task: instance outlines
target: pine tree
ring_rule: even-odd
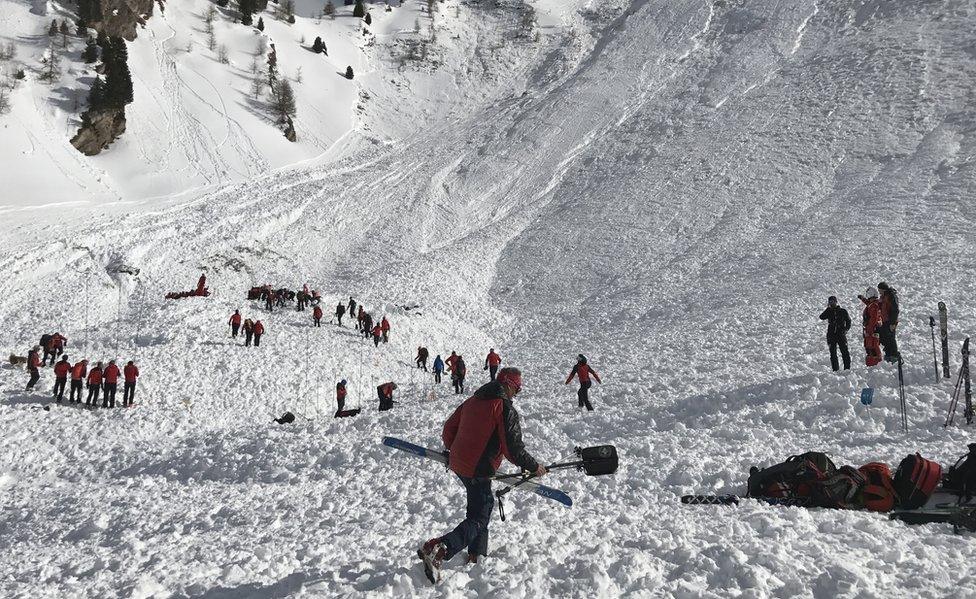
[[[122,108],[133,101],[133,85],[127,61],[127,48],[124,39],[112,37],[107,48],[103,47],[102,58],[105,69],[105,105],[116,108]]]
[[[53,37],[57,35],[58,33],[58,25],[56,20],[52,20],[51,24],[49,28],[48,33],[49,37]]]
[[[69,30],[67,21],[63,20],[59,27],[59,32],[62,37],[62,47],[67,49],[68,41],[68,36],[70,32]]]
[[[350,80],[354,79],[354,74],[353,69],[351,66],[347,66],[345,77]]]
[[[273,49],[268,55],[267,63],[268,67],[267,73],[268,77],[268,85],[272,90],[276,87],[278,80],[278,74],[276,53]]]
[[[61,57],[55,45],[55,43],[52,39],[48,50],[44,69],[40,76],[41,80],[52,82],[60,78],[61,72],[60,68],[61,62]]]
[[[103,109],[106,104],[106,94],[105,85],[100,76],[97,76],[95,80],[93,81],[88,94],[88,111],[82,116],[87,116],[89,111],[97,111]]]
[[[228,6],[229,0],[216,0],[217,7],[218,6],[224,8]]]
[[[312,46],[312,50],[316,53],[322,53],[323,51],[324,45],[322,41],[321,37],[316,37],[314,41]]]
[[[265,27],[265,25],[262,17],[259,17],[258,24],[257,22],[256,28],[260,31],[264,31]]]
[[[335,17],[336,9],[334,4],[332,0],[327,0],[324,6],[323,10],[323,14],[330,16],[333,20]]]
[[[365,16],[365,8],[362,0],[356,0],[353,12],[353,16],[356,17],[361,18]]]
[[[95,42],[94,38],[88,37],[86,43],[86,47],[82,54],[83,61],[90,64],[97,62],[99,57],[99,49]]]
[[[253,15],[255,11],[255,0],[238,0],[239,8],[241,15],[241,23],[245,25],[252,25],[253,21]]]
[[[367,12],[364,18],[364,21],[366,25],[371,25],[372,21],[371,14]]]
[[[271,108],[280,121],[295,117],[297,112],[294,94],[290,83],[286,80],[282,80],[272,89],[271,102]]]

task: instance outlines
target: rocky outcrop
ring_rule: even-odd
[[[143,24],[152,15],[154,0],[99,0],[100,6],[96,16],[86,23],[89,27],[110,37],[120,37],[132,42],[137,36],[137,27]]]
[[[126,121],[124,109],[111,108],[92,113],[89,111],[84,114],[82,125],[75,136],[69,141],[73,146],[87,156],[93,156],[98,154],[107,147],[125,131]]]
[[[294,124],[291,118],[287,118],[285,125],[284,134],[287,140],[291,142],[297,142],[297,133],[295,129]]]

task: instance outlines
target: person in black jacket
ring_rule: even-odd
[[[847,342],[846,335],[851,326],[851,319],[846,309],[840,307],[835,296],[829,296],[828,301],[828,307],[820,314],[820,319],[828,322],[826,337],[830,353],[831,365],[834,372],[839,370],[837,351],[839,347],[843,361],[844,370],[850,370],[850,357]]]

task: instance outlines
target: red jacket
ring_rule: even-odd
[[[445,361],[449,371],[453,371],[455,365],[459,358],[454,352]]]
[[[372,333],[374,337],[380,337],[382,334],[382,329],[380,325],[375,325],[372,330]]]
[[[263,334],[265,330],[264,326],[262,322],[259,321],[254,324],[253,333],[256,335],[261,335]]]
[[[347,391],[345,387],[343,386],[337,386],[336,392],[336,396],[338,400],[343,400],[345,399],[347,395]]]
[[[99,367],[94,367],[89,373],[87,379],[88,384],[93,385],[100,385],[102,382],[102,371]]]
[[[380,326],[382,331],[389,331],[390,329],[390,325],[387,319],[384,317],[381,322]]]
[[[137,377],[139,376],[139,371],[136,365],[126,365],[123,370],[125,382],[135,382]]]
[[[38,353],[32,350],[29,354],[29,359],[28,363],[29,367],[35,368],[39,368],[41,365],[41,361],[38,355]]]
[[[511,404],[511,400],[506,398],[504,388],[495,381],[483,386],[457,408],[445,423],[442,433],[442,439],[446,448],[450,451],[449,468],[462,477],[484,477],[493,475],[500,465],[503,456],[516,465],[526,470],[535,471],[539,464],[525,449],[522,439],[518,413]]]
[[[87,365],[84,361],[80,361],[72,367],[71,376],[72,380],[80,380],[84,379],[87,373]]]
[[[236,313],[230,316],[229,324],[234,325],[240,325],[242,318],[240,314]]]
[[[322,310],[319,306],[315,306],[313,310],[313,318],[316,319],[321,319],[323,314]]]
[[[595,381],[602,383],[602,382],[599,376],[588,364],[580,362],[576,364],[565,382],[568,383],[572,380],[574,376],[578,376],[579,380],[581,384],[588,382],[591,376],[597,380]]]
[[[71,365],[66,361],[63,360],[56,363],[54,367],[54,374],[57,379],[65,379],[71,370]]]
[[[876,298],[861,299],[866,304],[862,314],[863,335],[866,337],[873,337],[882,323],[882,311],[881,304]]]
[[[51,338],[48,343],[47,349],[50,350],[59,349],[63,348],[65,343],[67,339],[59,334],[54,334]]]
[[[486,360],[486,366],[497,366],[501,363],[501,359],[499,355],[492,351],[487,355]]]
[[[393,382],[389,382],[383,384],[379,386],[379,390],[385,398],[392,398],[394,389],[393,388]]]
[[[104,382],[108,384],[117,384],[119,375],[120,375],[120,370],[116,364],[109,364],[104,371]]]

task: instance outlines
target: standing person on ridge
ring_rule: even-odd
[[[69,398],[69,403],[82,403],[82,398],[84,381],[86,380],[88,360],[83,358],[82,360],[74,364],[71,370],[71,378]]]
[[[879,364],[882,358],[882,354],[880,346],[879,333],[882,324],[881,307],[876,288],[868,287],[863,295],[857,296],[865,305],[862,315],[862,326],[865,351],[865,362],[868,367]]]
[[[578,377],[580,385],[578,392],[578,402],[581,409],[585,406],[588,411],[594,411],[588,397],[588,391],[592,384],[590,377],[594,378],[597,382],[602,384],[600,377],[587,363],[585,355],[579,354],[577,358],[577,362],[574,366],[566,381],[567,386],[571,382],[574,376]]]
[[[832,371],[839,371],[837,352],[839,348],[843,361],[844,370],[850,370],[850,357],[847,342],[846,335],[851,326],[851,319],[846,309],[840,307],[835,296],[829,296],[828,301],[828,306],[820,315],[820,320],[828,320],[826,338],[829,348]]]
[[[134,403],[134,397],[137,380],[140,374],[138,368],[133,361],[129,361],[123,369],[124,381],[123,407],[131,407]]]
[[[260,340],[265,331],[265,328],[261,320],[257,320],[254,324],[253,330],[254,338],[254,346],[257,347],[260,345]]]
[[[103,375],[104,379],[103,386],[103,399],[102,408],[115,408],[115,398],[117,390],[117,384],[120,373],[120,370],[116,364],[115,360],[111,360],[105,369]]]
[[[432,365],[435,383],[441,383],[442,374],[445,368],[445,364],[443,360],[439,354],[435,358]]]
[[[245,338],[245,346],[248,347],[251,345],[252,341],[254,324],[251,319],[245,319],[243,326],[243,330]]]
[[[494,380],[499,366],[502,361],[499,355],[495,353],[494,348],[490,348],[490,350],[486,357],[484,369],[489,371],[490,380]]]
[[[30,376],[24,391],[31,391],[40,378],[39,369],[41,366],[41,359],[39,355],[42,346],[37,345],[28,352],[27,361],[27,369]]]
[[[466,365],[462,356],[457,355],[452,370],[452,382],[455,390],[455,394],[460,394],[464,393],[464,382],[466,375]]]
[[[381,321],[382,343],[388,343],[389,339],[390,324],[385,315],[384,315]]]
[[[346,308],[343,303],[339,302],[336,307],[335,315],[337,320],[338,326],[342,327],[342,319],[345,313]]]
[[[316,305],[313,309],[312,313],[313,319],[313,327],[321,327],[321,321],[323,314],[323,312],[320,306]]]
[[[234,314],[229,318],[229,324],[231,328],[231,332],[232,338],[237,338],[242,321],[242,317],[239,310],[235,310]]]
[[[87,381],[88,394],[85,403],[86,406],[97,407],[97,403],[102,382],[103,382],[102,363],[98,361],[96,364],[88,374]]]
[[[880,294],[881,326],[878,331],[880,342],[883,348],[884,357],[885,361],[896,363],[900,358],[895,333],[898,322],[899,306],[897,291],[885,282],[880,282],[877,287]]]
[[[62,401],[67,381],[71,368],[67,355],[63,355],[60,360],[54,365],[55,383],[53,390],[53,396],[59,404]]]
[[[548,471],[526,449],[523,441],[519,414],[513,405],[513,399],[520,391],[522,383],[520,370],[506,366],[497,375],[497,379],[484,385],[458,407],[444,424],[441,438],[449,453],[449,467],[460,479],[465,489],[467,505],[465,519],[446,535],[429,539],[417,550],[427,577],[433,584],[439,582],[441,565],[466,548],[468,563],[476,563],[479,556],[486,556],[488,547],[488,530],[494,502],[491,486],[491,481],[501,463],[503,456],[524,471],[530,472],[536,477],[544,476]]]
[[[336,392],[337,410],[334,417],[339,417],[342,411],[344,411],[345,399],[347,395],[347,381],[343,379],[336,384]]]
[[[417,355],[415,359],[416,364],[418,368],[422,368],[426,372],[428,371],[427,362],[429,355],[428,349],[426,347],[420,346],[417,351]]]

